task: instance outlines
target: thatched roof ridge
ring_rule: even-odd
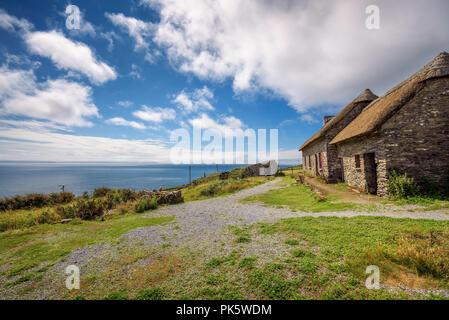
[[[332,140],[329,144],[334,144],[356,137],[364,135],[377,130],[394,114],[403,106],[411,100],[425,85],[425,81],[434,78],[449,76],[449,53],[442,52],[423,68],[406,80],[387,92],[386,94],[374,101],[362,111],[362,113],[357,117]]]
[[[314,135],[301,146],[299,150],[301,150],[316,141],[325,136],[326,133],[332,128],[341,120],[359,103],[372,101],[378,98],[370,89],[365,89],[361,94],[342,110],[333,118],[329,121]]]

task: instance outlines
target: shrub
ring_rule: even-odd
[[[99,187],[101,188],[96,188],[93,192],[92,196],[95,198],[99,198],[104,197],[109,193],[112,193],[113,191],[114,190],[106,187]]]
[[[135,298],[137,300],[160,300],[163,298],[164,294],[163,290],[160,288],[154,287],[156,288],[151,288],[147,290],[143,290],[138,293]]]
[[[40,224],[52,223],[58,220],[59,220],[57,215],[53,212],[47,210],[43,212],[37,217],[37,222]]]
[[[132,201],[136,200],[138,197],[138,193],[133,190],[127,189],[119,189],[118,188],[117,193],[121,200],[121,202],[125,202]]]
[[[104,213],[104,204],[101,200],[97,199],[90,199],[78,198],[74,204],[66,206],[59,206],[55,209],[57,214],[63,218],[79,218],[83,220],[91,220],[97,217],[101,217]]]
[[[151,198],[147,197],[143,197],[145,198],[141,198],[136,204],[135,207],[135,211],[138,213],[142,213],[149,210],[156,209],[158,205],[157,206],[157,201],[156,197]]]
[[[0,211],[25,209],[40,208],[50,205],[55,204],[62,204],[71,202],[74,198],[74,194],[67,192],[62,192],[60,193],[54,193],[50,195],[41,194],[35,193],[22,196],[17,195],[13,197],[0,200]]]
[[[75,203],[74,208],[75,206],[75,217],[79,218],[83,220],[91,220],[97,217],[101,217],[104,213],[104,210],[103,203],[97,199],[89,199],[87,200],[79,200]]]
[[[398,199],[403,198],[407,198],[419,194],[419,188],[413,178],[408,177],[406,173],[402,174],[403,175],[399,174],[395,171],[391,171],[389,176],[387,188],[388,188],[388,192],[391,198],[394,198]]]
[[[58,193],[54,193],[50,194],[50,199],[51,197],[52,204],[66,204],[71,202],[74,200],[75,196],[73,193],[69,192],[62,192]]]

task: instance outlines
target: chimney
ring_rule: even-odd
[[[323,126],[328,122],[334,118],[336,116],[324,116],[323,119]]]

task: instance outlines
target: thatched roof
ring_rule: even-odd
[[[370,102],[378,98],[375,94],[372,93],[370,89],[365,89],[361,94],[342,110],[332,119],[329,121],[314,135],[301,146],[299,150],[301,150],[310,145],[314,142],[325,136],[327,132],[335,126],[339,122],[346,117],[346,115],[352,111],[356,107],[358,103],[366,102]]]
[[[356,137],[364,135],[377,130],[393,115],[403,106],[411,100],[425,85],[424,81],[434,78],[449,76],[449,54],[446,52],[442,52],[427,65],[412,76],[389,91],[384,95],[367,106],[362,113],[335,137],[329,144],[334,144]]]

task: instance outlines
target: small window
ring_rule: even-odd
[[[311,163],[312,163],[310,154],[309,156],[309,168],[313,167],[312,166]]]
[[[355,155],[355,164],[357,169],[361,168],[361,166],[360,155]]]
[[[322,153],[319,153],[319,166],[321,170],[322,167]]]

